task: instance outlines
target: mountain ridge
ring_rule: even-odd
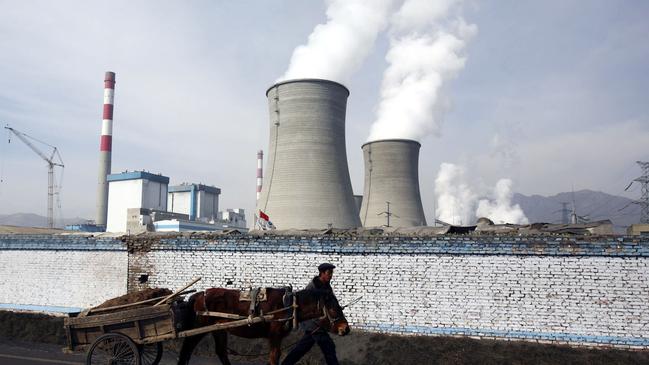
[[[576,205],[576,214],[594,221],[609,219],[613,222],[616,232],[623,233],[628,226],[640,221],[640,207],[636,204],[632,204],[633,200],[628,198],[588,189],[573,192],[563,192],[550,196],[545,196],[537,194],[528,195],[514,193],[511,204],[518,204],[532,223],[562,223],[561,218],[562,201],[568,203],[568,219],[572,211],[573,195]],[[8,225],[24,227],[47,227],[47,218],[33,213],[16,213],[12,214],[0,214],[0,225]],[[58,227],[71,224],[87,223],[88,219],[76,217],[65,219],[61,222],[56,222]]]
[[[42,216],[34,213],[29,213],[19,212],[21,213],[5,214],[0,214],[0,225],[24,227],[47,227],[47,217]],[[59,227],[61,228],[66,225],[84,223],[88,221],[88,219],[78,217],[73,218],[64,218],[63,220],[55,219],[55,227]]]
[[[518,204],[525,213],[530,222],[562,223],[561,217],[562,202],[568,203],[568,218],[572,214],[573,204],[573,196],[577,215],[594,221],[610,219],[618,232],[623,232],[625,228],[632,224],[638,223],[640,219],[640,206],[632,204],[633,200],[628,198],[588,189],[573,192],[563,192],[550,196],[544,196],[536,194],[530,195],[515,193],[512,200],[512,204]]]

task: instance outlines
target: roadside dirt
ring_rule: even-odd
[[[455,365],[460,364],[510,364],[514,365],[531,364],[547,365],[562,364],[649,364],[649,351],[632,351],[605,349],[578,348],[514,341],[477,340],[466,338],[440,337],[408,337],[353,331],[351,335],[344,337],[332,336],[336,344],[338,356],[342,365],[429,364]],[[29,341],[54,344],[65,345],[65,335],[63,329],[63,318],[44,315],[0,311],[0,339]],[[264,354],[256,357],[230,356],[236,363],[253,365],[266,363],[267,344],[262,340],[250,340],[229,336],[229,347],[241,354]],[[324,364],[324,360],[317,346],[298,364],[303,365]],[[212,336],[206,336],[195,352],[197,355],[214,356]],[[299,340],[301,333],[294,333],[284,340],[285,347]],[[180,347],[180,341],[170,341],[165,344],[166,350],[177,351]],[[282,352],[286,354],[291,348],[287,348]]]

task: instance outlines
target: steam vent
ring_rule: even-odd
[[[362,146],[365,166],[364,192],[360,215],[361,220],[364,227],[378,227],[387,225],[387,202],[390,202],[390,226],[399,227],[426,226],[426,221],[421,201],[418,176],[418,163],[420,144],[412,140],[392,139],[394,140],[380,140],[367,143]]]
[[[267,214],[278,229],[351,228],[360,226],[360,221],[354,201],[347,161],[345,138],[345,118],[348,89],[342,85],[332,81],[316,79],[297,79],[277,83],[267,90],[270,118],[270,140],[265,179],[257,208]]]

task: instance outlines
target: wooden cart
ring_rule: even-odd
[[[272,320],[273,315],[269,315],[246,318],[240,316],[224,317],[234,319],[226,323],[220,323],[192,329],[187,329],[185,324],[186,302],[176,300],[168,303],[174,296],[184,293],[185,288],[159,301],[155,304],[149,299],[150,305],[144,307],[132,309],[136,305],[142,306],[142,302],[125,305],[118,307],[99,309],[84,316],[73,314],[63,320],[68,344],[66,351],[87,351],[86,365],[156,365],[160,360],[163,352],[162,341],[186,337],[218,330],[246,325]],[[223,318],[225,314],[219,313],[214,316]],[[108,309],[113,311],[102,315]]]

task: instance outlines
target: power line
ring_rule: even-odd
[[[608,193],[605,191],[611,191],[612,187],[620,184],[625,177],[631,170],[634,166],[634,163],[629,163],[624,169],[622,174],[612,183],[604,187],[604,186],[600,187],[598,190],[606,194],[610,195],[605,201],[600,203],[593,208],[592,206],[586,216],[590,216],[602,208],[609,206],[610,202],[625,192],[629,192],[628,189],[631,184],[624,189],[619,191],[615,189],[616,193]]]

